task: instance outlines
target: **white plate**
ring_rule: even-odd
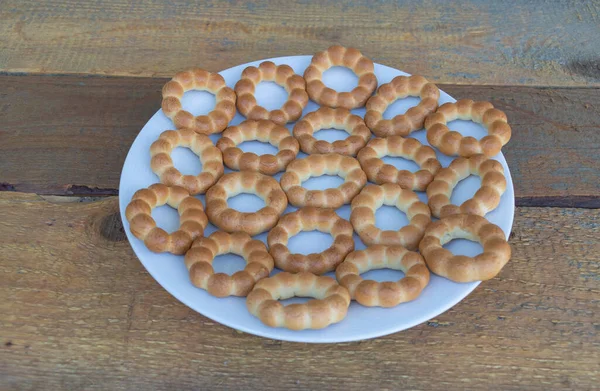
[[[246,311],[244,298],[216,298],[191,285],[182,256],[152,253],[130,233],[129,225],[124,216],[124,211],[134,192],[159,181],[150,168],[149,147],[163,131],[174,128],[172,122],[159,110],[146,124],[133,143],[125,161],[121,177],[119,192],[120,209],[126,234],[134,251],[150,274],[170,293],[192,309],[213,320],[244,332],[280,340],[319,343],[341,342],[368,339],[404,330],[433,318],[449,309],[475,289],[480,282],[461,284],[433,275],[430,282],[417,300],[389,309],[364,307],[352,301],[347,317],[341,322],[321,330],[292,331],[285,329],[267,327]],[[502,163],[509,184],[498,208],[486,216],[491,222],[500,226],[508,237],[512,227],[514,212],[514,190],[508,167],[503,156],[499,154],[496,159]],[[300,233],[289,241],[292,252],[310,253],[327,248],[331,242],[330,236],[316,232]],[[258,102],[269,109],[278,108],[287,97],[282,88],[263,82],[257,89]],[[358,79],[346,68],[334,68],[325,73],[325,82],[339,91],[350,91]],[[202,92],[191,92],[184,95],[183,106],[196,115],[210,111],[214,101],[210,94]],[[405,215],[390,207],[384,207],[377,212],[377,224],[380,228],[397,229],[406,223]],[[186,174],[199,173],[200,165],[191,152],[185,149],[176,149],[173,154],[176,166]],[[169,231],[177,228],[178,220],[176,211],[164,206],[154,210],[153,215],[159,225]],[[479,186],[479,177],[470,177],[459,184],[452,197],[454,203],[462,202],[471,196]],[[263,206],[256,196],[242,194],[229,200],[231,206],[241,211],[253,211]],[[269,59],[277,64],[288,64],[300,75],[308,65],[312,56],[294,56]],[[457,254],[474,255],[480,252],[480,245],[464,240],[456,240],[445,246]],[[245,263],[231,255],[224,255],[214,263],[216,271],[230,272],[241,269]],[[246,67],[252,65],[258,66],[261,60],[231,68],[220,72],[229,86],[233,87]],[[464,134],[480,137],[486,134],[482,127],[470,122],[457,121],[450,127]],[[396,76],[408,74],[376,63],[375,71],[379,84],[387,83]],[[418,101],[415,97],[395,102],[384,115],[388,119],[403,112]],[[398,279],[403,273],[389,270],[365,272],[364,277],[381,281]],[[322,177],[308,180],[305,185],[310,188],[324,188],[338,185],[338,178]],[[259,142],[249,142],[244,150],[262,153],[270,150]],[[322,131],[323,138],[329,140],[344,138],[336,131]],[[336,211],[342,218],[349,219],[350,208],[346,205]],[[411,162],[399,160],[393,163],[400,168],[414,168]],[[421,130],[410,135],[426,144],[425,132]],[[439,104],[456,101],[442,91]],[[452,159],[437,152],[442,166],[447,166]],[[317,103],[310,101],[303,114],[318,109]],[[359,238],[355,235],[356,250],[365,248]],[[231,125],[240,123],[244,118],[238,112]],[[216,229],[210,224],[204,234],[208,235]],[[363,117],[364,108],[352,111]],[[256,236],[266,242],[266,233]],[[426,194],[418,193],[422,200],[426,202]],[[215,143],[220,135],[214,135],[210,137]],[[286,213],[297,209],[289,206]],[[289,302],[305,300],[293,298]]]

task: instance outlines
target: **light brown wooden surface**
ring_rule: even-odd
[[[437,0],[419,2],[354,0],[296,1],[281,0],[269,1],[113,0],[78,1],[3,0],[0,4],[0,70],[11,72],[72,73],[138,76],[170,76],[183,68],[199,66],[215,71],[258,59],[286,55],[311,54],[334,43],[358,47],[378,62],[446,83],[572,86],[600,85],[600,3],[596,1],[521,1],[511,0],[450,2]]]
[[[116,194],[123,162],[133,140],[146,122],[160,107],[160,89],[166,80],[146,78],[111,78],[60,76],[0,76],[0,81],[5,87],[0,96],[0,106],[4,107],[4,131],[0,133],[0,181],[5,189],[43,194],[107,195]],[[600,207],[600,182],[598,176],[600,163],[600,88],[547,88],[439,85],[454,97],[490,101],[506,113],[514,130],[510,143],[503,150],[513,174],[517,205],[573,206]],[[38,108],[31,114],[32,106]]]
[[[265,389],[440,389],[489,388],[503,389],[596,388],[600,380],[600,347],[598,336],[599,281],[600,211],[591,209],[517,208],[511,242],[515,255],[498,277],[479,286],[474,293],[445,314],[410,330],[370,341],[331,345],[316,345],[280,342],[242,334],[204,318],[172,298],[149,276],[132,252],[117,220],[117,198],[88,203],[47,201],[36,195],[0,192],[0,227],[13,235],[0,235],[3,257],[1,293],[2,367],[4,389]]]
[[[0,0],[0,291],[0,390],[261,389],[507,389],[600,389],[600,146],[600,3],[596,1],[441,1],[305,1],[75,0]],[[517,206],[511,241],[515,255],[498,277],[486,282],[451,310],[411,330],[364,342],[329,345],[286,343],[239,333],[199,315],[173,298],[150,277],[129,247],[118,215],[116,195],[122,163],[134,137],[159,106],[159,91],[166,78],[188,66],[202,66],[215,71],[260,58],[313,53],[334,43],[355,46],[376,61],[436,80],[441,88],[457,98],[487,99],[506,112],[515,132],[504,151],[513,175]]]

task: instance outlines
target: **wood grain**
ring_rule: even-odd
[[[159,109],[160,89],[166,79],[56,76],[0,76],[0,111],[3,117],[3,125],[0,129],[0,190],[8,190],[60,195],[116,195],[123,162],[133,140],[148,119]],[[548,88],[439,85],[454,97],[490,101],[506,112],[514,130],[512,139],[504,151],[513,175],[518,206],[600,207],[600,101],[600,88]]]
[[[69,73],[138,76],[169,76],[184,68],[197,65],[214,71],[261,58],[313,53],[335,43],[358,47],[376,61],[414,73],[419,73],[438,82],[478,84],[574,86],[600,86],[600,3],[596,1],[531,1],[503,0],[484,2],[473,0],[456,3],[438,0],[424,2],[352,0],[303,1],[299,0],[254,1],[128,0],[99,0],[83,2],[76,0],[41,1],[37,0],[5,0],[0,3],[0,71],[9,72]]]
[[[75,198],[50,197],[47,201],[36,195],[0,192],[0,250],[3,260],[0,271],[0,327],[1,331],[0,389],[180,389],[406,389],[593,389],[600,384],[599,306],[600,278],[600,209],[517,208],[511,242],[515,256],[496,279],[483,283],[475,292],[446,313],[415,328],[382,338],[356,343],[317,345],[280,342],[239,333],[197,314],[174,299],[149,276],[131,251],[118,220],[116,196],[97,202],[80,202]]]

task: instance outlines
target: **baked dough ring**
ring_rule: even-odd
[[[335,154],[314,154],[302,159],[297,159],[291,162],[282,176],[280,182],[291,204],[298,207],[311,206],[336,209],[350,202],[360,191],[367,181],[366,175],[362,170],[358,161],[352,157]],[[338,175],[346,180],[340,187],[321,190],[308,190],[302,187],[302,183],[311,177],[317,177],[324,175]]]
[[[449,156],[460,156],[467,157],[477,154],[484,154],[489,157],[497,155],[501,149],[511,139],[511,128],[507,122],[507,118],[504,112],[494,108],[490,102],[476,102],[467,98],[453,103],[446,103],[439,107],[436,112],[426,118],[424,125],[427,130],[427,139],[431,145],[437,148],[443,153]],[[473,121],[482,125],[487,129],[488,135],[478,140],[473,137],[464,137],[458,132],[449,130],[447,123],[456,119]]]
[[[282,327],[294,330],[313,329],[319,329],[324,328],[331,324],[339,322],[345,318],[351,300],[347,289],[339,285],[333,278],[325,276],[316,276],[310,273],[300,273],[296,274],[281,272],[274,276],[259,281],[247,298],[246,303],[249,312],[260,319],[262,323],[271,327]],[[285,306],[277,300],[297,297],[312,297],[316,299],[301,304],[297,303]]]
[[[158,140],[153,143],[150,148],[151,160],[151,170],[159,177],[161,182],[169,186],[180,186],[184,188],[193,195],[198,194],[202,194],[222,176],[224,171],[223,161],[221,152],[206,135],[199,134],[190,129],[183,128],[177,131],[167,130],[160,135]],[[189,148],[192,152],[198,156],[202,164],[202,172],[196,176],[192,175],[184,175],[176,168],[170,155],[175,147],[184,147]]]
[[[355,230],[365,245],[369,246],[374,244],[393,245],[401,245],[410,250],[416,250],[427,226],[431,222],[430,211],[428,206],[419,200],[417,194],[410,190],[403,189],[397,184],[386,183],[380,186],[374,185],[368,185],[352,200],[350,220]],[[375,211],[383,205],[394,206],[406,214],[409,224],[398,231],[392,230],[381,230],[375,226]]]
[[[208,223],[201,201],[190,195],[184,188],[176,186],[170,187],[163,184],[153,184],[147,188],[136,191],[125,211],[125,216],[130,225],[130,230],[135,237],[142,240],[148,249],[157,253],[168,252],[179,255],[184,254],[190,247],[193,240],[202,235]],[[180,226],[176,232],[168,233],[157,225],[151,214],[152,209],[166,204],[178,210]]]
[[[299,151],[299,146],[298,142],[285,127],[268,120],[246,120],[238,125],[229,127],[223,132],[222,137],[217,141],[217,146],[222,152],[225,163],[229,168],[237,170],[257,171],[266,175],[273,175],[284,170],[287,166],[297,155]],[[276,155],[268,154],[258,155],[252,152],[244,152],[237,146],[245,141],[251,140],[257,140],[261,142],[267,142],[279,149]]]
[[[375,135],[379,137],[387,137],[393,135],[407,136],[414,131],[422,128],[426,116],[435,111],[438,106],[438,101],[440,96],[440,92],[437,86],[421,76],[414,75],[409,77],[405,76],[397,76],[389,83],[381,85],[378,89],[376,94],[367,100],[366,107],[365,122]],[[400,114],[391,119],[384,119],[383,115],[387,108],[398,99],[403,99],[410,96],[421,97],[419,104],[408,109],[404,114]]]
[[[498,207],[502,195],[505,191],[507,185],[502,164],[495,160],[489,159],[484,155],[480,154],[467,158],[458,157],[446,168],[442,168],[436,175],[433,181],[427,188],[428,203],[434,216],[440,218],[450,215],[463,213],[483,216]],[[481,176],[481,186],[471,199],[467,200],[459,206],[451,204],[450,197],[457,184],[471,175]]]
[[[301,150],[307,154],[322,153],[337,153],[345,155],[355,156],[360,149],[364,147],[372,135],[361,117],[353,114],[348,110],[341,108],[335,109],[324,107],[313,112],[309,113],[296,123],[293,129],[293,135],[299,141]],[[343,130],[349,134],[348,138],[341,140],[337,140],[331,143],[325,140],[317,140],[314,136],[314,132],[323,129],[328,129],[331,128]]]
[[[165,115],[171,119],[177,128],[189,128],[199,133],[206,134],[218,133],[224,130],[236,114],[236,96],[234,91],[226,85],[224,78],[219,74],[206,71],[198,68],[188,70],[178,73],[162,88],[162,109]],[[210,92],[215,95],[215,108],[206,115],[195,116],[182,108],[181,100],[185,92],[191,90],[198,90]]]
[[[309,66],[305,70],[304,75],[307,85],[307,91],[310,98],[314,101],[321,105],[335,108],[338,107],[350,109],[362,107],[377,87],[377,79],[374,73],[374,65],[373,61],[366,57],[357,49],[334,45],[324,51],[319,52],[314,55]],[[359,78],[357,86],[350,92],[338,92],[330,88],[326,87],[322,80],[323,72],[334,66],[341,66],[346,67],[353,71]]]
[[[310,207],[305,207],[281,217],[277,225],[269,232],[267,240],[271,254],[277,267],[288,272],[308,272],[319,274],[334,270],[354,248],[352,224],[338,216],[333,210]],[[334,240],[332,246],[320,253],[312,253],[308,255],[300,254],[292,254],[287,246],[289,239],[300,232],[314,230],[331,234]]]
[[[401,246],[393,246],[373,245],[364,250],[354,251],[347,256],[343,263],[336,268],[336,278],[340,284],[348,289],[352,298],[362,305],[367,306],[393,307],[401,303],[416,299],[429,282],[430,274],[424,260],[420,254],[409,251]],[[404,277],[397,281],[379,282],[371,280],[365,280],[359,275],[370,270],[384,269],[386,268],[401,271],[405,273]]]
[[[412,138],[404,138],[400,136],[391,136],[386,138],[379,138],[371,139],[365,148],[360,151],[357,158],[366,174],[369,181],[379,184],[386,183],[396,183],[405,188],[420,191],[424,191],[429,183],[433,180],[434,176],[442,166],[437,159],[435,152],[431,147],[423,145],[417,140]],[[413,172],[406,170],[399,170],[392,165],[384,163],[381,158],[385,156],[400,157],[414,161],[420,166],[420,170]]]
[[[274,227],[287,206],[287,199],[278,182],[273,178],[253,171],[240,171],[226,174],[212,187],[206,192],[206,212],[210,221],[219,228],[227,232],[243,231],[252,236],[262,233]],[[247,193],[254,194],[263,199],[266,205],[258,211],[253,213],[238,212],[227,205],[227,199],[241,193]]]
[[[253,239],[247,234],[243,232],[227,233],[220,231],[215,231],[208,237],[202,237],[195,241],[190,249],[185,255],[184,261],[190,275],[191,282],[197,287],[205,290],[210,294],[217,297],[238,296],[246,296],[252,289],[256,282],[269,276],[274,267],[274,262],[263,242]],[[224,273],[215,273],[212,264],[216,256],[228,253],[232,253],[243,257],[247,264],[244,270],[239,271],[231,275]]]
[[[237,95],[237,107],[241,114],[250,119],[256,120],[267,119],[272,121],[280,125],[295,121],[300,117],[308,102],[308,95],[306,91],[306,83],[303,77],[294,73],[293,69],[287,65],[276,65],[270,61],[266,61],[261,63],[258,67],[250,66],[243,70],[240,80],[235,84],[235,91]],[[263,81],[271,81],[276,83],[285,89],[289,96],[287,101],[282,105],[280,109],[269,111],[258,104],[254,94],[257,85]]]
[[[420,251],[432,272],[456,282],[469,282],[490,279],[497,275],[502,268],[509,260],[511,256],[511,249],[501,228],[491,223],[483,217],[475,215],[459,214],[446,217],[433,223],[428,227],[420,244]],[[481,243],[484,252],[474,257],[459,255],[455,255],[441,246],[458,237]]]

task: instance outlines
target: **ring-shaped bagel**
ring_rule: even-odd
[[[189,128],[199,133],[206,134],[218,133],[224,130],[236,114],[236,96],[234,91],[226,85],[224,78],[219,74],[206,71],[198,68],[188,70],[177,73],[170,81],[165,84],[162,90],[162,109],[165,115],[171,119],[177,128]],[[186,91],[197,90],[211,92],[215,97],[215,108],[206,115],[195,116],[182,108],[181,99]]]
[[[338,107],[350,109],[362,107],[377,87],[377,79],[374,73],[374,65],[373,61],[366,57],[357,49],[334,45],[324,51],[319,52],[314,55],[309,66],[305,69],[304,78],[307,84],[307,91],[310,98],[321,105],[335,108]],[[358,85],[350,92],[338,92],[330,88],[326,87],[322,80],[323,72],[334,66],[343,66],[353,71],[358,76]]]
[[[382,185],[368,185],[352,200],[350,220],[355,230],[365,245],[369,246],[374,244],[391,245],[400,245],[410,250],[416,250],[427,226],[432,221],[429,207],[418,199],[417,194],[410,190],[401,188],[398,184],[387,183]],[[394,206],[406,214],[410,223],[399,230],[382,230],[375,226],[375,212],[383,205]]]
[[[206,212],[209,219],[215,226],[227,232],[243,231],[252,236],[269,230],[276,225],[279,218],[287,206],[287,198],[279,184],[274,178],[253,171],[240,171],[223,175],[216,184],[209,189],[206,194]],[[228,206],[227,199],[241,193],[255,194],[264,200],[265,206],[256,212],[250,213],[240,212]]]
[[[291,204],[298,207],[311,206],[336,209],[350,202],[360,191],[366,183],[367,178],[358,161],[354,158],[338,154],[314,154],[302,159],[296,159],[289,164],[281,178],[280,183]],[[344,183],[338,187],[321,190],[308,190],[302,187],[302,183],[311,177],[317,177],[323,175],[338,175],[344,179]]]
[[[477,154],[484,154],[489,157],[495,156],[511,138],[511,127],[507,122],[507,118],[504,112],[494,108],[490,102],[476,102],[467,98],[453,103],[446,103],[439,107],[435,113],[431,114],[426,118],[424,126],[427,131],[427,141],[446,155],[468,157]],[[456,119],[473,121],[480,124],[487,130],[488,134],[479,140],[470,136],[464,136],[459,133],[448,128],[447,123]]]
[[[420,254],[409,251],[401,246],[393,246],[373,245],[364,250],[355,251],[349,254],[336,270],[336,278],[340,284],[348,289],[352,298],[362,305],[369,306],[391,307],[416,299],[429,282],[430,274],[424,260]],[[378,282],[373,280],[365,280],[359,275],[368,271],[378,269],[392,269],[404,272],[404,277],[397,281]]]
[[[433,180],[434,176],[441,167],[434,150],[430,147],[422,144],[417,140],[412,138],[404,138],[400,136],[392,136],[385,138],[377,138],[371,139],[367,145],[359,152],[357,157],[369,181],[377,184],[390,183],[396,183],[405,188],[420,191],[424,191],[429,183]],[[414,173],[407,170],[399,170],[392,165],[384,163],[382,159],[384,156],[401,157],[413,161],[419,165],[420,169]]]
[[[299,143],[290,133],[287,128],[274,122],[267,120],[246,120],[238,125],[227,128],[223,133],[221,138],[217,141],[217,147],[222,151],[225,164],[230,168],[235,170],[250,171],[257,171],[266,175],[273,175],[284,170],[291,161],[295,159],[299,151]],[[276,155],[268,154],[258,155],[252,152],[244,152],[237,146],[246,141],[250,141],[255,140],[262,142],[269,143],[279,149]]]
[[[272,121],[280,125],[295,121],[299,119],[308,102],[308,95],[306,91],[306,84],[303,77],[294,73],[293,69],[287,65],[276,65],[270,61],[266,61],[261,63],[258,67],[250,66],[244,69],[239,80],[236,84],[234,89],[237,95],[237,107],[241,114],[249,119],[258,120],[264,119]],[[270,111],[259,105],[254,94],[257,85],[263,81],[270,81],[276,83],[285,89],[288,94],[288,100],[278,109]]]
[[[312,207],[306,207],[282,216],[277,224],[269,233],[267,239],[269,250],[274,259],[276,266],[284,271],[293,272],[308,272],[319,274],[334,270],[354,248],[352,224],[338,216],[332,209],[324,209]],[[325,252],[306,254],[292,254],[287,245],[290,238],[301,232],[314,230],[331,234],[333,238],[333,243]]]
[[[300,273],[294,274],[285,272],[281,272],[272,277],[260,280],[248,296],[246,302],[247,308],[251,314],[257,317],[265,324],[271,327],[282,327],[294,330],[313,329],[320,329],[344,319],[346,315],[351,300],[347,289],[339,285],[333,278],[325,276],[316,276],[310,273]],[[314,299],[304,303],[295,303],[284,306],[278,300],[284,300],[292,297],[313,297]]]
[[[484,155],[480,154],[467,158],[459,157],[452,161],[448,167],[440,170],[427,188],[428,203],[434,216],[440,218],[455,214],[472,214],[484,216],[498,206],[502,195],[505,191],[507,185],[502,164],[495,160],[489,159]],[[468,199],[459,206],[451,204],[450,198],[454,189],[459,182],[471,175],[478,175],[481,179],[481,185],[472,198]]]
[[[347,109],[339,108],[335,109],[327,107],[323,107],[315,111],[309,113],[296,123],[293,129],[293,134],[300,144],[301,150],[307,154],[324,153],[337,153],[351,156],[355,156],[360,149],[364,147],[372,135],[368,128],[361,117],[353,114]],[[314,137],[314,133],[322,129],[328,129],[331,128],[343,130],[349,134],[347,138],[331,142],[324,140],[318,140]]]
[[[436,274],[456,282],[469,282],[490,279],[497,275],[511,257],[511,249],[501,228],[491,223],[483,217],[475,215],[462,214],[448,216],[431,224],[427,229],[419,247],[422,255],[431,271]],[[465,239],[481,243],[484,252],[474,257],[470,257],[462,255],[455,255],[442,246],[454,239]]]
[[[163,132],[155,142],[150,146],[151,162],[151,170],[159,177],[161,182],[169,186],[180,186],[185,188],[191,195],[202,194],[222,176],[224,171],[223,161],[221,152],[206,135],[199,134],[190,129],[182,128],[177,131],[169,130]],[[202,164],[202,171],[197,175],[183,175],[174,165],[171,155],[172,151],[178,147],[185,147],[191,150],[194,154],[198,156]]]
[[[412,76],[397,76],[389,83],[384,84],[379,87],[375,95],[368,99],[366,105],[365,122],[375,135],[379,137],[386,137],[394,135],[406,136],[414,131],[422,128],[426,116],[435,111],[438,106],[438,101],[440,96],[440,92],[436,85],[430,82],[422,76],[414,75]],[[391,119],[384,119],[383,115],[387,108],[398,99],[403,99],[410,96],[415,97],[420,97],[421,101],[415,106],[411,107],[403,114],[397,115]]]
[[[189,273],[191,282],[197,287],[205,290],[210,294],[217,297],[238,296],[246,296],[252,289],[256,282],[269,276],[274,267],[274,262],[264,243],[258,240],[253,239],[247,234],[243,232],[227,233],[220,231],[215,231],[208,237],[201,237],[194,241],[191,247],[185,255],[184,261]],[[239,255],[246,261],[246,268],[231,275],[224,273],[215,273],[212,265],[216,256],[228,253]]]
[[[194,239],[202,235],[208,223],[201,201],[189,194],[184,188],[176,186],[169,187],[163,184],[153,184],[147,188],[136,191],[133,196],[125,211],[125,216],[130,225],[130,230],[134,236],[143,241],[147,248],[155,253],[168,252],[179,255],[184,254],[190,247]],[[178,210],[180,227],[175,232],[169,233],[157,226],[151,214],[153,209],[166,204]]]

